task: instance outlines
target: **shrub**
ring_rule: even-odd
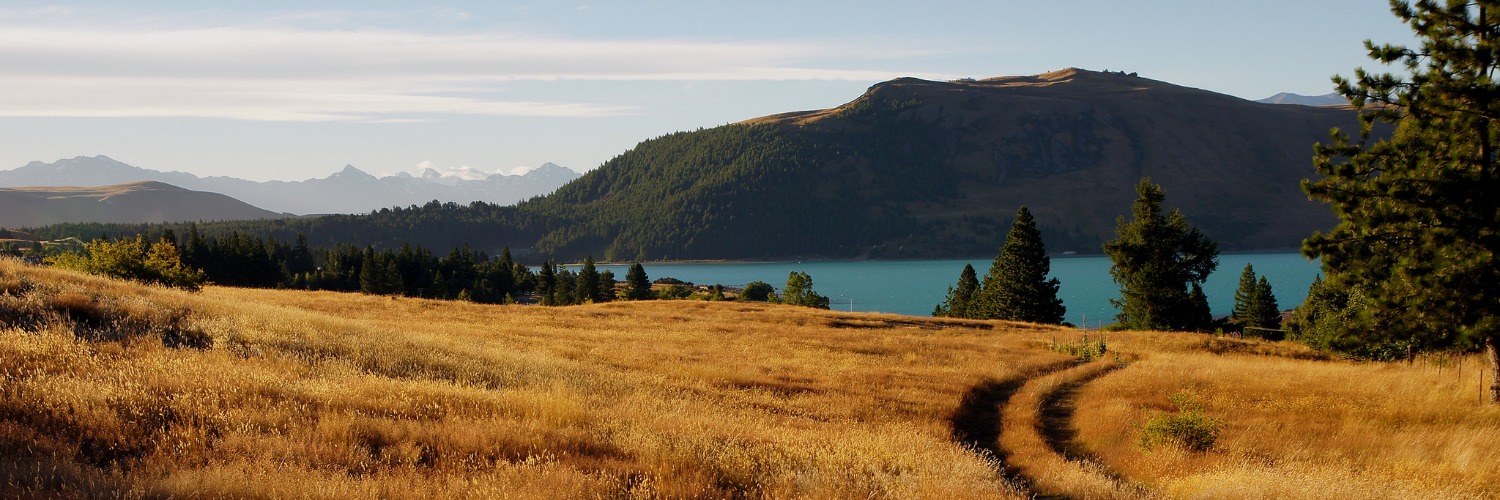
[[[809,307],[820,309],[829,309],[830,299],[826,296],[820,295],[813,290],[813,280],[806,272],[791,272],[781,297],[781,303]]]
[[[692,290],[682,284],[671,284],[657,292],[658,298],[664,300],[668,300],[683,299],[687,298],[692,294]]]
[[[1061,343],[1054,337],[1052,341],[1048,346],[1049,350],[1060,353],[1079,357],[1086,362],[1101,358],[1107,351],[1107,343],[1105,337],[1101,332],[1096,340],[1091,340],[1088,334],[1084,333],[1079,341],[1075,341],[1071,338]]]
[[[768,283],[761,281],[755,281],[747,283],[739,295],[739,299],[743,301],[769,301],[775,289]]]
[[[101,239],[86,243],[83,254],[64,254],[51,259],[51,263],[56,266],[101,275],[180,288],[192,291],[199,290],[207,278],[203,271],[185,266],[175,245],[166,239],[150,244],[143,235],[133,239],[124,239],[113,242]]]
[[[1191,393],[1177,392],[1168,398],[1177,408],[1177,414],[1157,413],[1148,418],[1141,435],[1140,445],[1148,451],[1159,445],[1177,446],[1195,451],[1207,451],[1212,449],[1215,445],[1222,422],[1218,419],[1204,415],[1202,406]]]

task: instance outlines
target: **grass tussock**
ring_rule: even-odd
[[[1111,338],[1111,347],[1141,357],[1127,368],[1106,375],[1081,390],[1075,417],[1079,441],[1119,473],[1148,484],[1170,497],[1275,498],[1494,498],[1500,495],[1500,483],[1492,474],[1500,468],[1500,409],[1480,402],[1480,360],[1451,358],[1417,363],[1360,363],[1319,359],[1293,343],[1215,339],[1175,333],[1118,333]],[[1185,442],[1143,448],[1142,441],[1150,441],[1154,422],[1164,415],[1191,416],[1214,423],[1215,439],[1205,452]],[[1187,393],[1189,409],[1170,399]]]
[[[852,317],[802,308],[730,303],[620,303],[562,308],[495,306],[344,294],[213,288],[194,294],[0,262],[0,441],[0,486],[4,496],[541,497],[637,497],[986,498],[1024,495],[1000,475],[992,454],[954,440],[953,414],[967,390],[985,380],[1010,379],[1065,357],[1027,347],[1030,338],[1005,334],[1004,327],[877,316]],[[166,338],[173,331],[202,333],[200,348],[177,348]]]

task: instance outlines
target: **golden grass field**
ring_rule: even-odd
[[[1084,365],[1045,348],[1049,340],[1077,335],[1075,330],[1023,324],[829,312],[786,306],[724,302],[628,302],[569,307],[501,306],[349,294],[209,287],[195,294],[0,261],[0,496],[129,497],[186,496],[276,497],[681,498],[1022,498],[1040,493],[1085,496],[1329,497],[1500,497],[1500,409],[1480,404],[1474,358],[1460,376],[1455,365],[1357,363],[1323,359],[1299,346],[1174,333],[1118,333],[1108,338],[1119,357]],[[1205,452],[1137,445],[1149,413],[1169,409],[1168,395],[1191,391],[1223,425],[1217,447]],[[1037,408],[1057,384],[1097,372],[1063,400],[1072,417],[1060,420]],[[1042,435],[1048,426],[1071,426],[1070,455],[1058,455]]]

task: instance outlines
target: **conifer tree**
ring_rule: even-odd
[[[1254,291],[1253,310],[1252,317],[1256,327],[1274,329],[1280,329],[1280,309],[1269,281],[1265,276],[1260,276]]]
[[[980,287],[976,272],[972,265],[966,264],[960,275],[957,285],[949,287],[944,301],[935,308],[933,315],[960,318],[970,318],[971,305],[976,292]]]
[[[1004,244],[968,307],[968,317],[987,319],[1002,319],[1037,323],[1058,324],[1063,320],[1065,308],[1057,294],[1060,284],[1056,278],[1049,279],[1050,263],[1034,218],[1026,207],[1022,206],[1018,211]]]
[[[187,240],[181,253],[181,257],[184,264],[190,267],[202,269],[208,267],[210,255],[210,249],[208,244],[199,231],[196,224],[190,224],[188,232]]]
[[[583,262],[580,271],[578,272],[575,292],[577,296],[575,302],[578,303],[597,303],[604,302],[600,289],[600,277],[592,257],[588,255]]]
[[[1179,329],[1193,331],[1206,331],[1212,326],[1214,321],[1206,295],[1198,283],[1193,283],[1190,287],[1190,291],[1187,304],[1187,312],[1185,313],[1183,326]]]
[[[647,300],[653,298],[651,283],[647,274],[643,267],[639,262],[634,262],[627,271],[626,280],[628,286],[625,297],[629,300]]]
[[[503,247],[501,255],[497,261],[489,263],[487,272],[495,290],[496,295],[495,300],[500,301],[517,291],[518,285],[518,278],[515,274],[515,262],[508,247]]]
[[[1117,238],[1105,244],[1103,249],[1113,262],[1110,272],[1115,282],[1120,286],[1121,297],[1110,302],[1121,310],[1116,319],[1120,326],[1131,329],[1154,330],[1189,330],[1205,328],[1206,297],[1200,300],[1192,295],[1202,295],[1201,288],[1192,294],[1189,289],[1204,281],[1217,266],[1217,245],[1192,226],[1178,209],[1163,214],[1164,190],[1144,177],[1137,186],[1138,199],[1132,205],[1133,220],[1127,222],[1123,216],[1118,219]]]
[[[558,270],[555,273],[555,285],[552,291],[551,305],[560,306],[572,305],[581,303],[577,287],[578,278],[577,273],[558,266]]]
[[[557,286],[556,274],[553,263],[549,259],[542,263],[535,290],[538,295],[541,305],[560,305],[555,302],[555,290]]]
[[[597,290],[597,297],[604,302],[614,301],[617,297],[615,288],[617,281],[613,270],[605,270],[599,273],[599,280]]]
[[[389,251],[377,254],[371,248],[367,248],[364,254],[364,261],[359,275],[360,289],[363,293],[378,295],[400,294],[402,286],[399,272],[395,266],[394,257]]]
[[[1254,306],[1253,302],[1257,295],[1257,286],[1256,275],[1251,264],[1247,263],[1240,277],[1238,286],[1234,296],[1234,305],[1231,316],[1233,320],[1243,324],[1251,316]]]
[[[298,232],[295,244],[288,256],[286,260],[286,265],[288,272],[294,274],[308,273],[316,270],[316,265],[313,258],[311,249],[307,241],[305,234]]]
[[[1322,179],[1304,182],[1304,189],[1314,198],[1330,203],[1342,222],[1329,233],[1312,235],[1304,244],[1305,255],[1321,258],[1326,276],[1322,287],[1346,290],[1350,305],[1361,311],[1349,321],[1320,323],[1332,329],[1315,334],[1330,339],[1363,338],[1366,345],[1353,345],[1355,352],[1374,355],[1409,355],[1426,350],[1485,347],[1493,372],[1500,368],[1500,212],[1500,108],[1500,1],[1391,1],[1392,12],[1411,27],[1421,46],[1413,48],[1364,42],[1372,60],[1401,67],[1400,74],[1375,74],[1357,68],[1353,79],[1334,77],[1338,89],[1361,114],[1362,125],[1357,143],[1335,129],[1331,145],[1319,145],[1314,162]],[[1375,124],[1394,124],[1395,132],[1385,139],[1376,133]],[[1490,388],[1490,402],[1500,404],[1500,376]]]

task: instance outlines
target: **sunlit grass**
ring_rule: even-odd
[[[151,495],[390,496],[544,496],[991,497],[1017,494],[986,455],[954,442],[949,418],[969,386],[1063,358],[1024,347],[1029,339],[986,324],[843,315],[791,307],[729,303],[626,303],[562,308],[491,306],[345,294],[213,288],[196,295],[5,263],[0,284],[32,301],[62,296],[129,297],[159,308],[190,311],[186,326],[213,339],[208,349],[173,348],[142,334],[127,342],[80,337],[61,317],[1,332],[0,478],[11,493],[128,492]]]
[[[1080,441],[1115,469],[1172,497],[1307,498],[1494,498],[1500,495],[1500,480],[1493,475],[1500,467],[1500,408],[1481,403],[1478,355],[1463,360],[1462,373],[1456,361],[1445,359],[1442,367],[1423,359],[1415,363],[1367,363],[1301,359],[1313,354],[1294,344],[1238,341],[1165,333],[1121,333],[1111,338],[1111,347],[1142,354],[1141,359],[1084,387],[1076,415]],[[1195,395],[1207,414],[1223,422],[1215,448],[1204,453],[1169,447],[1141,448],[1139,434],[1150,413],[1174,409],[1167,397],[1180,391]]]
[[[212,288],[194,294],[0,261],[0,496],[515,497],[994,498],[1056,492],[1075,496],[1266,497],[1500,497],[1500,409],[1480,403],[1478,360],[1422,360],[1410,365],[1336,361],[1298,344],[1243,341],[1186,333],[1111,333],[1104,361],[1041,377],[1077,361],[1046,347],[1067,330],[1012,323],[852,314],[761,304],[670,301],[565,307],[501,306],[334,293]],[[1168,397],[1189,393],[1221,427],[1211,450],[1196,452],[1165,445],[1142,449],[1140,433],[1152,415],[1175,410]],[[1058,383],[1083,378],[1118,361],[1125,365],[1078,387],[1071,448],[1092,463],[1060,457],[1036,431],[1038,408]],[[1002,471],[1020,471],[1032,490],[1008,480]]]

